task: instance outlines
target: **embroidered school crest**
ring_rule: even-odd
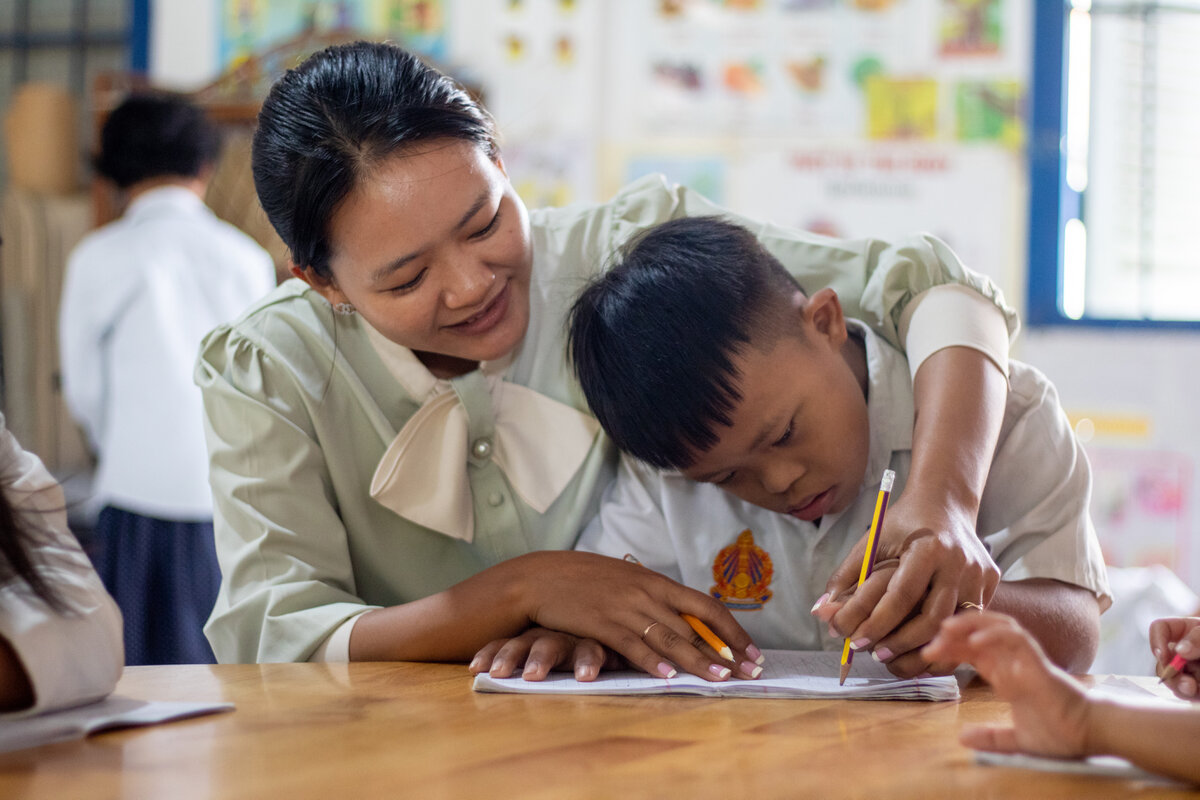
[[[746,529],[739,534],[734,544],[721,549],[714,560],[712,571],[716,584],[710,588],[710,594],[732,610],[749,610],[760,609],[774,595],[769,588],[773,575],[772,560],[766,551],[755,545],[752,530]]]

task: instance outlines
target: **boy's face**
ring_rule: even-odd
[[[741,400],[730,414],[732,426],[716,425],[717,443],[682,473],[691,479],[716,484],[749,503],[809,521],[846,509],[859,493],[866,469],[869,445],[865,354],[858,339],[849,339],[839,302],[833,290],[821,290],[794,312],[802,335],[783,335],[764,351],[752,345],[732,360],[740,375]]]

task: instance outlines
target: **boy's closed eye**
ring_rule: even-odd
[[[783,434],[779,438],[774,441],[773,446],[779,447],[787,443],[791,439],[793,431],[794,423],[790,421],[787,426]]]
[[[772,442],[771,447],[781,447],[789,443],[793,437],[794,425],[794,421],[789,421],[783,433]],[[711,478],[707,481],[719,486],[724,486],[730,484],[737,473],[736,470],[728,473],[722,476]]]

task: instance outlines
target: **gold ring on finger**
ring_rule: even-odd
[[[968,601],[963,601],[958,604],[958,609],[963,610],[972,609],[981,612],[985,610],[983,605]]]
[[[647,626],[643,631],[641,635],[643,639],[644,639],[653,627],[659,624],[659,621],[654,621]]]

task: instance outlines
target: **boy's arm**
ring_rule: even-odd
[[[1086,589],[1052,579],[1031,579],[1018,581],[1001,581],[988,608],[1014,617],[1037,641],[1053,663],[1068,672],[1079,674],[1087,672],[1095,656],[1099,641],[1099,604],[1094,594]]]

